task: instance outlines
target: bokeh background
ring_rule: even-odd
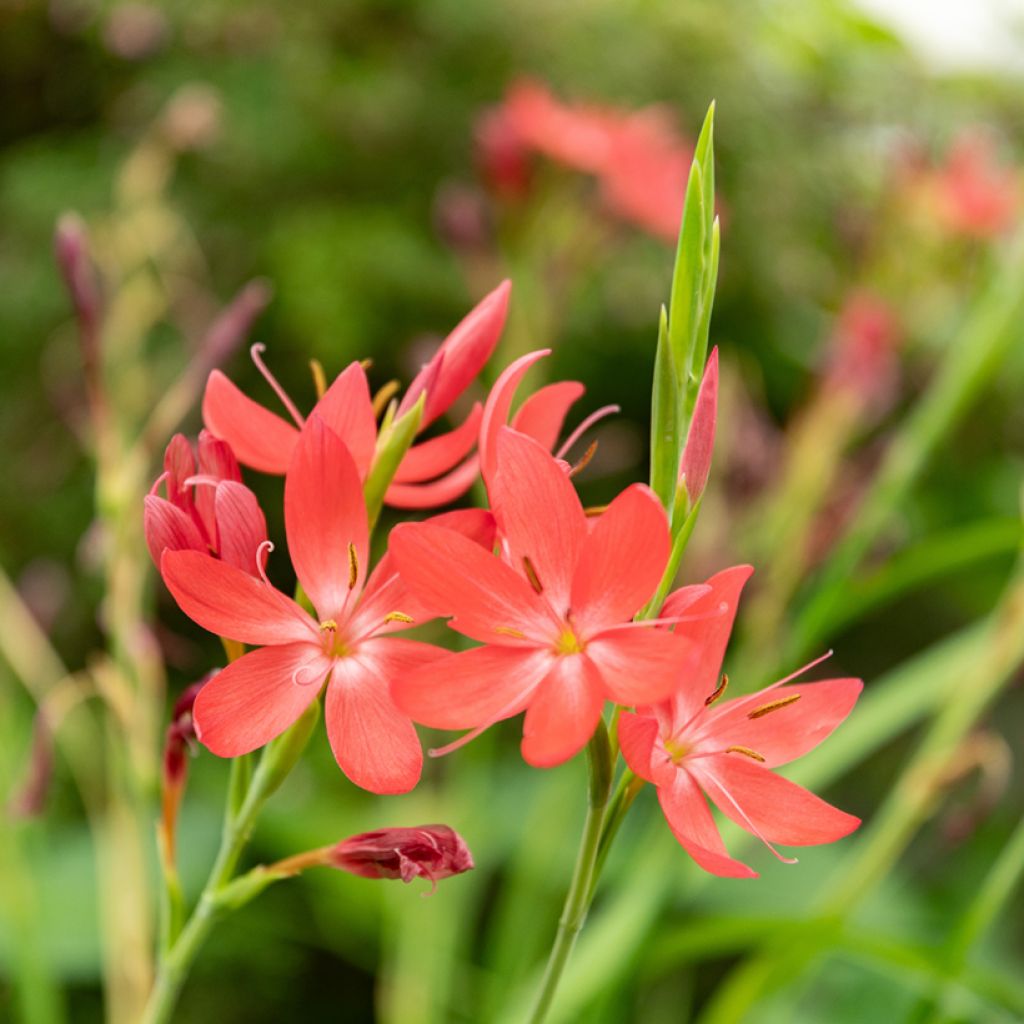
[[[940,693],[949,707],[971,690],[988,648],[955,646],[998,606],[1020,546],[1024,256],[1018,236],[1024,68],[1012,8],[988,7],[991,40],[973,23],[919,43],[912,3],[893,26],[846,0],[597,2],[364,0],[173,4],[0,0],[0,437],[0,564],[68,667],[77,671],[103,646],[103,590],[80,349],[51,250],[55,221],[67,209],[85,218],[109,295],[119,296],[111,367],[125,430],[135,429],[193,358],[216,311],[252,278],[267,281],[273,297],[250,335],[303,407],[312,402],[311,356],[331,373],[369,356],[376,383],[405,379],[476,300],[507,275],[513,279],[512,319],[489,379],[514,355],[550,344],[545,374],[586,383],[585,409],[621,404],[580,487],[593,504],[646,473],[646,431],[658,312],[671,283],[673,243],[609,211],[591,177],[532,151],[514,189],[496,168],[481,121],[523,76],[545,83],[560,99],[634,109],[661,104],[685,148],[714,98],[722,264],[711,336],[723,359],[722,412],[713,481],[683,572],[691,582],[742,559],[759,568],[730,668],[734,684],[749,690],[833,646],[833,673],[864,676],[869,693]],[[1010,896],[971,954],[970,969],[944,972],[942,951],[1024,811],[1016,759],[1024,712],[1010,657],[1000,694],[946,745],[925,781],[931,795],[875,869],[857,860],[858,842],[805,851],[792,868],[752,849],[760,882],[707,881],[673,842],[646,793],[616,849],[557,1020],[599,1021],[1021,1020],[1021,914]],[[583,766],[528,771],[508,725],[437,764],[416,794],[380,802],[356,790],[337,773],[321,734],[263,819],[251,858],[266,861],[382,825],[444,820],[467,836],[479,868],[423,900],[416,889],[321,872],[275,888],[220,926],[198,962],[179,1013],[182,1021],[475,1021],[511,1019],[552,934],[583,816]],[[57,757],[43,814],[13,815],[32,747],[34,708],[6,643],[0,659],[0,778],[8,808],[0,844],[0,1019],[102,1021],[100,929],[91,839],[65,762]],[[891,796],[937,707],[894,696],[879,703],[853,740],[807,774],[830,800],[870,821]],[[917,473],[851,563],[831,572],[841,594],[809,628],[799,616],[824,565],[852,529],[892,448],[922,434],[914,414],[944,372],[954,381]],[[217,842],[226,767],[203,752],[193,760],[180,854],[187,892],[198,892]],[[168,700],[217,661],[219,651],[159,593],[141,545],[136,551],[168,676]],[[241,349],[223,358],[231,377],[269,403],[273,399]],[[253,477],[280,539],[279,481]],[[844,879],[867,879],[825,912]],[[197,390],[183,428],[199,429]],[[953,1009],[933,1019],[938,991]]]

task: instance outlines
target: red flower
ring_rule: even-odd
[[[598,176],[605,203],[616,215],[673,242],[678,234],[685,196],[686,179],[692,158],[692,147],[678,136],[664,110],[656,106],[633,112],[594,105],[560,103],[543,84],[519,81],[509,89],[503,108],[502,129],[517,133],[523,144],[565,165]],[[505,150],[511,148],[508,140],[503,138]]]
[[[228,441],[241,463],[263,472],[285,474],[305,419],[258,359],[260,348],[254,345],[254,358],[290,413],[294,425],[250,399],[217,369],[210,374],[203,400],[204,422],[215,435]],[[398,407],[399,416],[412,407],[424,391],[427,396],[419,431],[424,431],[447,410],[475,378],[497,345],[507,314],[511,282],[505,281],[484,298],[452,331],[429,362],[414,379]],[[464,493],[476,477],[476,463],[464,461],[476,442],[481,413],[479,402],[458,428],[418,444],[405,455],[385,500],[396,507],[422,507],[447,503]],[[315,407],[314,413],[346,444],[363,479],[369,471],[374,457],[377,435],[376,419],[365,372],[360,364],[352,363],[340,374]],[[415,501],[422,490],[430,495],[430,501]]]
[[[352,836],[330,849],[329,863],[338,868],[365,878],[399,878],[407,884],[419,876],[427,879],[436,885],[437,881],[472,869],[474,865],[471,853],[462,837],[450,827],[443,825],[426,825],[413,828],[388,828]]]
[[[939,215],[950,229],[958,233],[979,238],[993,237],[1005,231],[1015,220],[1020,201],[1016,170],[999,165],[991,141],[981,134],[965,134],[956,140],[949,152],[945,165],[935,173],[934,184]]]
[[[741,589],[753,570],[746,565],[722,571],[708,581],[710,592],[686,588],[671,595],[664,608],[665,615],[677,615],[685,608],[693,618],[676,629],[696,642],[701,658],[682,679],[684,684],[669,701],[620,716],[619,736],[622,752],[632,772],[657,786],[659,802],[674,836],[703,869],[725,877],[757,877],[753,869],[729,856],[701,791],[705,793],[726,816],[770,846],[774,842],[790,845],[813,845],[835,841],[855,830],[860,821],[769,770],[805,754],[825,739],[849,714],[863,686],[857,679],[834,679],[779,688],[786,680],[753,694],[718,704],[727,680],[718,677]],[[725,615],[699,615],[724,607]]]
[[[645,485],[633,485],[618,496],[591,529],[567,474],[536,441],[506,427],[500,431],[492,499],[501,529],[505,558],[490,555],[449,529],[429,524],[401,524],[391,533],[391,551],[410,590],[433,612],[453,616],[450,626],[485,645],[424,666],[393,683],[396,704],[422,724],[443,729],[475,728],[459,745],[495,722],[526,710],[522,751],[527,762],[539,766],[556,765],[577,753],[590,739],[607,698],[628,705],[664,699],[676,685],[680,668],[692,646],[688,638],[628,621],[656,589],[670,552],[669,528],[661,504]]]
[[[289,551],[300,583],[317,611],[317,620],[264,579],[254,579],[230,565],[193,551],[166,551],[161,562],[164,579],[181,608],[201,626],[221,636],[261,647],[229,665],[202,689],[195,702],[194,717],[199,740],[217,755],[231,757],[256,749],[287,729],[317,696],[329,674],[324,717],[332,749],[343,772],[358,785],[377,793],[406,792],[418,782],[423,758],[414,728],[390,698],[389,683],[445,653],[431,645],[385,636],[424,615],[396,575],[390,559],[384,558],[367,581],[368,526],[358,469],[351,454],[336,434],[314,415],[298,439],[285,482],[285,517]],[[458,527],[488,543],[494,538],[488,512],[469,511],[441,517],[452,533]]]
[[[267,542],[266,522],[254,494],[242,484],[238,464],[229,446],[206,431],[201,431],[198,442],[198,470],[191,446],[182,434],[174,435],[165,452],[164,471],[144,501],[144,528],[150,555],[159,567],[163,550],[192,550],[212,554],[255,577],[260,570],[261,550]],[[155,492],[162,482],[168,498],[161,498]]]

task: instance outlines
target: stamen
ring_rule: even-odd
[[[399,611],[392,611],[384,618],[384,623],[397,622],[408,624],[414,624],[415,620],[410,616]]]
[[[746,716],[750,719],[756,719],[787,706],[792,704],[801,698],[801,694],[797,693],[762,705],[749,712]]]
[[[519,639],[526,639],[525,634],[518,630],[510,627],[498,626],[493,629],[495,633]]]
[[[585,507],[584,512],[585,516],[589,518],[594,518],[599,516],[607,510],[609,506],[607,504],[603,505]]]
[[[274,544],[269,540],[265,540],[258,545],[255,555],[257,571],[265,584],[271,585],[265,571],[265,567],[270,553],[274,550]]]
[[[709,706],[716,702],[724,693],[728,684],[728,676],[723,673],[720,683],[710,696],[706,698],[704,702],[705,706]]]
[[[536,570],[528,556],[523,556],[522,561],[524,572],[530,584],[538,595],[543,594],[543,587],[540,581]]]
[[[396,379],[389,381],[380,388],[373,397],[372,402],[372,406],[375,417],[380,417],[391,398],[396,395],[401,386],[400,382]]]
[[[762,755],[748,747],[737,745],[727,747],[725,753],[736,753],[741,754],[758,762],[764,763],[767,759]]]
[[[170,471],[164,471],[155,481],[150,490],[148,495],[156,495],[160,485],[170,478]]]
[[[275,392],[300,429],[304,426],[304,419],[281,385],[276,379],[262,360],[262,353],[266,347],[263,343],[255,343],[250,348],[250,354],[254,363]]]
[[[612,404],[600,408],[585,418],[571,434],[555,454],[555,458],[562,458],[588,429],[596,423],[609,415],[616,414],[621,411],[620,406]]]
[[[355,546],[350,542],[348,546],[349,574],[348,588],[350,591],[354,589],[358,580],[359,568],[358,558]]]
[[[218,478],[208,474],[196,474],[188,477],[182,482],[184,486],[211,486],[215,487],[222,481]]]
[[[329,631],[337,631],[338,627],[337,621],[331,618],[320,623],[319,628],[322,632]]]
[[[582,456],[570,470],[568,475],[571,478],[580,473],[590,462],[593,458],[598,448],[598,441],[595,439],[590,445]]]
[[[322,364],[315,358],[310,360],[310,366],[318,399],[323,397],[327,389],[327,385],[325,373]]]
[[[373,366],[373,358],[365,358],[360,361],[360,365],[364,371],[368,372]]]

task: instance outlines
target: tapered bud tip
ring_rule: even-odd
[[[71,211],[60,216],[55,230],[54,247],[56,261],[84,334],[83,340],[91,346],[94,342],[92,335],[97,326],[100,310],[100,294],[89,252],[89,241],[86,225],[80,216]]]
[[[425,825],[420,827],[383,829],[350,837],[330,849],[330,863],[337,868],[365,878],[399,878],[407,884],[417,877],[423,877],[435,884],[438,880],[468,871],[474,867],[472,855],[464,840],[456,831],[445,825]]]
[[[695,503],[702,496],[710,472],[717,418],[718,370],[718,355],[716,347],[709,356],[695,404],[694,411],[681,462],[681,480],[685,485],[691,504]]]
[[[193,707],[197,696],[201,689],[216,673],[214,670],[184,690],[175,703],[170,721],[165,734],[164,757],[163,762],[165,786],[180,784],[184,779],[187,769],[187,751],[190,743],[198,738],[193,717]]]

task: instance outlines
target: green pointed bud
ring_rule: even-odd
[[[669,335],[667,310],[662,306],[660,315],[652,394],[650,475],[651,487],[671,517],[682,447],[680,424],[679,392]]]
[[[607,801],[613,775],[613,760],[610,739],[604,719],[600,718],[597,727],[588,745],[589,769],[589,799],[591,806],[602,807]]]
[[[364,487],[368,518],[371,530],[376,521],[383,503],[385,494],[395,475],[403,458],[413,443],[422,418],[426,399],[425,391],[412,408],[395,420],[392,415],[386,415],[379,433],[373,465]]]

